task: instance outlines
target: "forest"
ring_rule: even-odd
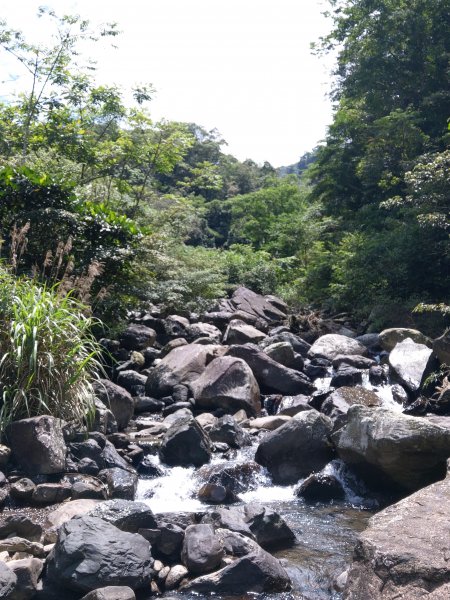
[[[82,56],[84,42],[111,43],[119,34],[115,24],[96,30],[79,16],[59,16],[47,8],[40,13],[54,34],[50,44],[37,47],[3,21],[0,28],[0,48],[16,61],[17,70],[28,74],[29,87],[13,99],[0,103],[0,226],[2,258],[15,275],[25,274],[61,288],[93,307],[94,314],[110,326],[117,326],[128,310],[153,302],[176,308],[202,309],[241,283],[262,294],[276,293],[294,307],[306,306],[331,312],[345,311],[364,320],[380,306],[378,328],[383,325],[383,313],[393,308],[437,310],[448,315],[450,199],[449,105],[450,9],[449,0],[329,0],[333,27],[329,34],[314,45],[314,53],[336,52],[333,93],[334,116],[325,140],[300,159],[297,165],[276,169],[268,163],[241,162],[226,152],[226,143],[217,130],[207,131],[200,124],[152,120],[151,112],[152,86],[137,86],[132,101],[119,87],[95,84],[96,64]]]

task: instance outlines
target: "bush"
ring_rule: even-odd
[[[0,434],[12,420],[48,414],[70,421],[92,417],[93,395],[90,381],[98,367],[99,347],[91,333],[92,319],[84,313],[85,306],[69,296],[59,296],[57,287],[50,288],[38,285],[30,279],[14,277],[4,266],[0,266],[0,387],[2,402],[0,413]]]

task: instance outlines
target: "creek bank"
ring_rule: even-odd
[[[270,553],[303,543],[279,513],[247,499],[267,470],[274,485],[297,486],[291,493],[312,503],[336,501],[349,496],[339,477],[329,471],[329,463],[339,456],[378,494],[387,486],[400,497],[443,477],[450,452],[449,430],[442,417],[406,417],[386,385],[389,376],[397,378],[397,394],[411,407],[421,396],[435,354],[418,335],[410,337],[403,332],[358,337],[346,326],[321,336],[308,335],[308,341],[290,331],[286,305],[276,298],[259,296],[241,287],[219,306],[205,315],[164,315],[159,308],[131,315],[131,323],[119,340],[102,340],[103,346],[117,362],[106,365],[111,378],[95,384],[96,404],[95,431],[88,432],[46,416],[16,422],[10,427],[9,446],[0,447],[3,475],[0,485],[2,502],[14,508],[0,537],[15,537],[21,540],[1,551],[6,567],[5,578],[17,596],[32,598],[56,598],[61,581],[74,597],[109,598],[118,586],[125,597],[135,593],[153,594],[176,589],[205,594],[281,593],[296,585],[289,571]],[[172,514],[154,514],[149,508],[158,492],[158,484],[167,472],[190,479],[197,510],[184,516],[182,500]],[[37,534],[32,523],[24,527],[20,506],[47,506],[64,501]],[[29,575],[14,579],[16,561],[35,561],[23,568]],[[383,354],[379,340],[392,339],[399,339],[388,353]],[[19,442],[24,431],[34,451],[30,457]],[[136,503],[139,480],[148,484]],[[195,477],[189,470],[193,465],[199,469]],[[436,406],[428,398],[427,409]],[[418,357],[408,362],[411,353]]]

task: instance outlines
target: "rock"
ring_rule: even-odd
[[[276,547],[287,547],[292,545],[295,541],[295,535],[292,530],[278,513],[260,505],[251,504],[244,507],[244,509],[250,529],[254,535],[258,544],[265,549]]]
[[[254,318],[259,318],[269,322],[279,322],[285,319],[287,315],[287,309],[285,304],[279,299],[272,297],[264,297],[244,287],[238,287],[235,291],[230,299],[221,303],[225,309],[231,312],[240,311]]]
[[[211,441],[228,444],[231,448],[240,448],[246,445],[250,445],[251,441],[249,436],[231,415],[224,415],[223,417],[219,418],[216,424],[210,429],[209,434]]]
[[[176,561],[180,559],[181,551],[184,538],[184,530],[174,523],[160,522],[158,527],[159,533],[154,546],[155,554],[163,559],[162,560]]]
[[[391,387],[391,391],[393,399],[400,404],[405,405],[408,403],[409,399],[408,394],[404,388],[401,385],[397,384],[393,384]]]
[[[147,376],[136,371],[131,369],[123,370],[117,373],[117,383],[121,388],[126,390],[132,395],[137,395],[142,392],[145,386],[147,380]]]
[[[18,537],[9,537],[4,540],[0,540],[0,553],[5,551],[11,554],[18,552],[21,553],[27,553],[38,557],[44,555],[44,550],[43,545],[38,542],[34,541],[30,541],[24,538]]]
[[[187,339],[183,338],[176,338],[171,340],[166,344],[165,344],[161,350],[160,354],[160,358],[162,359],[175,349],[184,346],[188,345]]]
[[[102,451],[101,457],[99,461],[99,466],[102,468],[119,468],[133,472],[133,470],[129,463],[122,458],[118,453],[116,449],[110,441],[106,441],[104,448]]]
[[[114,433],[118,431],[118,427],[117,422],[111,410],[107,408],[107,406],[97,398],[95,398],[94,403],[95,407],[95,411],[94,420],[92,424],[92,429],[103,434],[108,435]]]
[[[152,329],[141,324],[130,324],[127,328],[121,335],[119,340],[122,347],[126,348],[128,350],[140,350],[153,345],[156,339],[156,332]]]
[[[9,568],[5,562],[0,561],[0,599],[11,600],[14,591],[17,583],[17,577],[13,571]]]
[[[231,504],[239,501],[239,498],[229,489],[219,484],[213,483],[207,483],[202,486],[198,492],[198,497],[200,501],[210,504]]]
[[[267,468],[275,484],[291,484],[308,475],[312,472],[321,469],[331,460],[333,453],[329,439],[332,429],[332,420],[314,410],[300,413],[289,422],[264,437],[258,447],[255,458],[256,462]]]
[[[50,504],[59,503],[71,497],[71,488],[70,484],[44,483],[36,486],[32,496],[32,502],[36,504]]]
[[[191,409],[188,409],[184,407],[169,415],[164,418],[162,425],[166,427],[166,431],[170,427],[178,422],[182,421],[186,419],[190,419],[194,417]]]
[[[300,393],[308,394],[312,392],[314,387],[309,379],[304,374],[284,366],[272,359],[254,344],[246,344],[239,346],[231,346],[227,351],[227,356],[232,357],[239,358],[245,361],[252,371],[260,387],[265,391],[289,395],[302,394]]]
[[[99,473],[99,477],[106,483],[108,490],[108,494],[110,498],[129,500],[134,500],[138,483],[138,477],[137,473],[117,467],[113,468],[108,468],[103,470]]]
[[[72,500],[81,499],[93,499],[106,500],[108,493],[106,485],[99,479],[90,475],[80,474],[70,475],[65,476],[61,482],[67,482],[72,486],[71,494]]]
[[[90,592],[80,600],[137,600],[133,590],[129,587],[125,586],[108,586],[103,588],[97,589]]]
[[[210,413],[205,412],[200,414],[195,417],[200,426],[206,431],[209,432],[210,429],[217,423],[218,419],[219,418]]]
[[[137,533],[139,529],[150,528],[156,528],[157,524],[152,511],[145,503],[119,499],[115,499],[102,502],[96,505],[89,511],[88,515],[92,517],[100,518],[116,527],[122,531],[133,533]]]
[[[97,441],[93,439],[88,439],[82,442],[77,442],[71,443],[69,447],[71,455],[77,460],[81,460],[85,458],[88,458],[92,460],[97,464],[101,463],[102,457],[103,448],[99,445]]]
[[[390,328],[382,331],[379,335],[380,346],[387,352],[391,352],[399,342],[401,342],[408,338],[419,344],[426,345],[431,347],[431,340],[424,335],[419,330],[404,328]]]
[[[161,400],[159,400],[145,396],[139,396],[134,399],[134,409],[135,413],[140,413],[144,412],[155,413],[161,412],[165,405]]]
[[[207,524],[190,525],[185,531],[185,535],[181,555],[182,561],[191,574],[200,575],[212,571],[220,565],[224,552],[222,545],[212,526]]]
[[[355,338],[358,342],[364,345],[367,349],[372,350],[377,350],[381,349],[380,338],[378,333],[369,333],[361,335]]]
[[[425,345],[414,342],[411,338],[408,338],[398,343],[389,355],[389,362],[391,370],[396,379],[410,392],[414,394],[418,392],[425,379],[431,372],[434,366],[434,362],[433,351]]]
[[[346,415],[351,405],[359,404],[368,407],[376,407],[381,406],[381,399],[374,391],[365,389],[361,387],[348,387],[344,386],[332,392],[323,402],[320,411],[334,420],[343,415]]]
[[[159,452],[162,461],[170,466],[184,466],[193,465],[198,467],[208,462],[211,456],[211,443],[208,435],[191,415],[176,422],[167,430],[162,440]]]
[[[266,334],[238,319],[233,319],[229,323],[224,335],[223,343],[229,345],[234,344],[257,343],[265,338]]]
[[[343,487],[339,480],[335,476],[322,473],[313,473],[302,482],[296,490],[295,492],[297,496],[302,497],[308,502],[328,502],[334,500],[343,500],[345,497],[345,492]]]
[[[191,592],[203,595],[213,594],[234,596],[251,592],[259,593],[280,592],[289,590],[291,586],[290,578],[278,560],[263,550],[259,548],[233,562],[224,568],[213,573],[196,578],[183,587],[183,592]]]
[[[261,466],[254,462],[250,461],[244,463],[230,464],[225,463],[213,465],[206,465],[197,471],[197,476],[201,479],[206,480],[208,484],[213,484],[224,488],[229,491],[234,495],[248,490],[254,483],[258,475],[262,472]]]
[[[450,576],[449,553],[450,525],[447,508],[450,497],[450,478],[420,490],[397,503],[381,511],[370,519],[368,528],[362,533],[354,551],[353,563],[350,568],[344,594],[345,600],[360,600],[364,598],[375,600],[392,600],[396,599],[415,600],[426,598],[430,600],[443,600],[449,597],[450,589],[449,580]]]
[[[151,370],[145,387],[147,395],[158,398],[171,394],[174,387],[179,384],[188,384],[192,382],[202,374],[208,364],[215,358],[225,353],[226,348],[218,345],[210,345],[189,344],[176,348],[161,360],[158,365]]]
[[[34,596],[37,590],[39,578],[42,572],[44,565],[44,561],[37,558],[28,558],[20,560],[13,560],[8,563],[8,567],[13,571],[17,578],[17,583],[13,594],[11,597],[12,600],[31,600]]]
[[[270,346],[280,343],[288,343],[292,348],[294,352],[300,355],[305,358],[311,346],[304,340],[300,337],[288,331],[283,331],[275,334],[273,333],[260,342],[260,346],[265,349]]]
[[[279,416],[288,416],[292,417],[299,413],[304,411],[311,410],[312,407],[309,403],[309,397],[302,395],[298,395],[296,396],[286,396],[282,398],[279,404],[277,414]]]
[[[381,385],[387,383],[387,374],[384,368],[384,366],[380,365],[375,365],[369,368],[369,380],[372,385]]]
[[[210,344],[219,344],[222,338],[222,334],[220,329],[212,324],[198,322],[200,323],[191,324],[187,329],[187,336],[188,340],[192,341],[196,340],[200,338],[208,338]]]
[[[66,452],[62,426],[64,422],[51,416],[43,415],[12,422],[7,429],[7,435],[10,442],[13,457],[20,468],[27,473],[34,474],[50,474],[63,472],[65,468]]]
[[[185,337],[189,328],[190,324],[189,320],[183,316],[175,315],[170,315],[164,320],[164,325],[165,331],[167,335],[173,338],[178,338]]]
[[[368,358],[364,356],[354,355],[338,355],[333,359],[332,363],[333,369],[339,369],[340,366],[344,364],[355,368],[356,369],[369,369],[377,364],[375,360]]]
[[[433,343],[433,352],[438,358],[441,363],[446,365],[450,365],[450,329],[448,329],[443,335],[435,339]]]
[[[355,386],[362,383],[362,372],[358,369],[344,363],[341,364],[333,375],[330,384],[331,387],[338,388],[344,386]]]
[[[255,415],[259,414],[261,408],[259,387],[249,366],[241,359],[230,357],[219,357],[212,361],[203,372],[190,386],[197,406],[201,408],[220,408],[232,412],[242,409],[249,414]]]
[[[26,478],[22,478],[11,484],[10,491],[10,495],[17,500],[26,502],[30,500],[34,492],[36,485],[30,479]]]
[[[293,348],[290,343],[285,341],[281,341],[270,345],[265,347],[264,350],[268,356],[277,362],[285,366],[290,368],[294,368],[294,365],[297,370],[301,370],[303,367],[303,361],[300,356],[300,362],[296,360],[296,356],[294,352]]]
[[[175,589],[188,574],[187,568],[183,565],[174,565],[169,571],[165,579],[165,589],[170,590]]]
[[[109,407],[115,418],[119,430],[126,428],[134,412],[134,402],[128,391],[122,387],[106,379],[101,379],[93,383],[96,396],[105,406]]]
[[[47,561],[48,576],[51,580],[76,591],[85,592],[98,588],[109,586],[128,586],[133,589],[143,588],[149,585],[151,578],[151,569],[153,562],[150,552],[150,545],[141,535],[121,531],[116,527],[99,518],[83,516],[64,523],[59,529],[57,542]]]
[[[337,334],[326,334],[318,338],[311,347],[308,353],[308,358],[324,358],[331,361],[340,355],[359,355],[363,356],[367,354],[367,350],[365,346],[354,339],[349,337]]]
[[[450,430],[432,423],[424,419],[398,414],[382,408],[368,408],[357,405],[349,408],[347,415],[347,424],[331,436],[339,456],[343,460],[359,473],[371,486],[397,490],[402,493],[414,491],[444,476],[446,467],[446,460],[450,455]]]
[[[11,450],[8,446],[1,444],[0,445],[0,468],[2,468],[6,467],[10,459],[11,454]]]
[[[226,554],[236,557],[244,556],[257,549],[258,549],[258,544],[253,540],[237,532],[227,529],[217,528],[216,533],[220,540]]]
[[[202,518],[201,522],[214,525],[215,529],[220,528],[229,530],[243,535],[252,539],[254,539],[254,535],[251,531],[249,526],[246,521],[246,516],[242,507],[226,507],[222,508],[218,508],[209,512]]]
[[[249,424],[253,429],[261,429],[271,431],[277,429],[291,420],[292,417],[288,416],[277,415],[273,416],[262,417],[255,419],[251,420]]]
[[[4,517],[0,523],[0,539],[15,537],[25,538],[30,541],[39,542],[42,534],[42,526],[34,521],[26,515],[15,512]]]

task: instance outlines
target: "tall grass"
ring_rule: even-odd
[[[69,421],[89,418],[93,409],[93,397],[91,380],[98,369],[99,347],[91,332],[93,319],[86,314],[84,305],[70,296],[60,295],[56,286],[47,287],[27,278],[18,278],[5,266],[0,264],[0,389],[2,405],[0,411],[0,435],[12,420],[45,414],[49,414]]]

